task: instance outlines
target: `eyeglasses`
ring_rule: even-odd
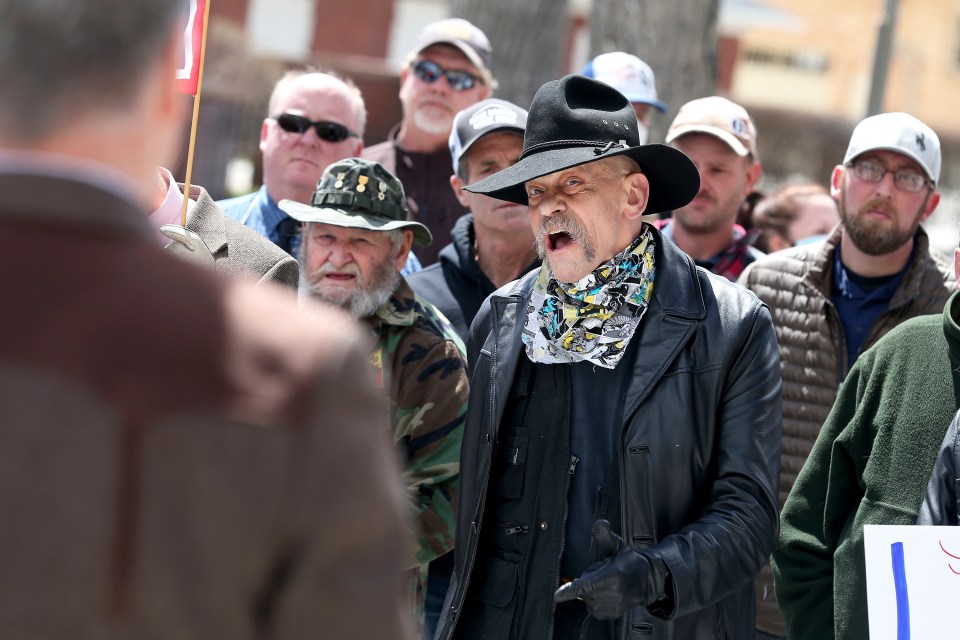
[[[412,70],[419,79],[428,84],[433,84],[442,76],[446,77],[447,82],[451,89],[455,91],[466,91],[483,82],[482,78],[463,70],[459,70],[445,69],[433,62],[428,60],[419,60],[411,66]]]
[[[873,183],[879,183],[887,173],[892,173],[895,186],[902,191],[914,193],[921,191],[926,185],[933,189],[934,185],[923,174],[911,169],[902,169],[894,172],[875,162],[868,160],[858,160],[847,165],[859,179]]]
[[[356,133],[338,123],[327,121],[313,121],[302,116],[287,113],[272,117],[285,132],[302,134],[312,127],[314,128],[318,137],[322,140],[333,143],[341,142],[350,137],[361,137]]]

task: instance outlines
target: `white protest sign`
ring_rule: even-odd
[[[937,527],[866,525],[864,531],[869,629],[870,640],[928,640],[960,637],[960,624],[955,615],[960,604],[960,527],[947,526]]]

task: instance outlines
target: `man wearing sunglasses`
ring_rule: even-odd
[[[842,221],[825,241],[791,248],[763,258],[747,268],[739,280],[770,306],[779,339],[783,385],[783,450],[780,481],[781,501],[791,491],[837,398],[838,389],[859,356],[893,328],[914,316],[939,313],[955,286],[952,266],[930,254],[928,237],[919,224],[929,218],[941,200],[937,188],[942,161],[938,136],[924,123],[906,113],[886,113],[866,118],[855,128],[842,164],[833,169],[830,192],[837,202]],[[774,595],[772,571],[766,566],[757,579],[758,630],[770,637],[784,637],[787,631]],[[823,617],[803,615],[792,623],[803,627],[805,618],[819,628]],[[856,590],[833,585],[837,603]],[[795,602],[781,603],[788,614],[799,610]],[[821,593],[823,606],[834,606],[830,593]],[[825,473],[827,466],[822,459],[815,465]]]
[[[357,156],[362,152],[366,112],[361,94],[349,79],[326,73],[299,70],[289,72],[277,83],[270,98],[268,113],[261,127],[260,149],[262,153],[263,184],[260,190],[251,194],[218,202],[225,213],[268,238],[289,254],[297,255],[300,225],[280,209],[277,203],[284,199],[308,203],[320,177],[328,165],[344,158]]]
[[[448,19],[429,24],[420,33],[400,72],[400,99],[404,117],[390,134],[388,140],[366,150],[363,157],[379,162],[403,182],[411,218],[426,225],[438,241],[429,247],[416,247],[416,255],[424,265],[436,262],[440,248],[450,240],[450,234],[457,219],[467,212],[449,186],[451,159],[447,144],[454,118],[458,112],[488,97],[495,85],[490,69],[492,53],[490,42],[481,30],[463,19]]]

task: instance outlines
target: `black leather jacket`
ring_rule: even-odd
[[[663,561],[671,572],[674,609],[660,618],[641,607],[628,612],[619,626],[623,639],[753,638],[755,617],[753,579],[773,548],[778,532],[777,486],[781,425],[780,370],[777,342],[768,310],[751,292],[695,267],[694,262],[656,230],[656,283],[650,306],[633,339],[640,341],[637,367],[622,369],[628,380],[619,453],[623,538]],[[507,395],[523,347],[520,335],[536,271],[494,293],[485,303],[471,329],[469,344],[471,391],[461,457],[461,489],[455,550],[455,570],[436,636],[440,640],[452,638],[475,559],[494,449]]]
[[[960,494],[957,489],[960,469],[960,412],[957,412],[945,435],[931,473],[925,497],[919,511],[917,525],[960,525]]]

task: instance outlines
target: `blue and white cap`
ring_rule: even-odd
[[[876,150],[887,150],[902,154],[916,161],[936,187],[938,183],[941,170],[941,151],[939,138],[933,130],[917,118],[902,112],[893,112],[871,116],[861,121],[854,129],[843,162],[847,164],[866,152]]]
[[[506,131],[516,133],[523,137],[527,123],[527,110],[505,100],[491,98],[476,103],[459,112],[455,117],[449,139],[449,144],[454,172],[456,174],[460,160],[470,147],[482,137],[491,133]]]
[[[581,74],[585,76],[599,80],[615,88],[621,93],[632,103],[641,103],[650,105],[662,112],[667,112],[667,105],[658,100],[654,74],[650,66],[636,56],[623,52],[613,52],[599,55],[586,65]]]

